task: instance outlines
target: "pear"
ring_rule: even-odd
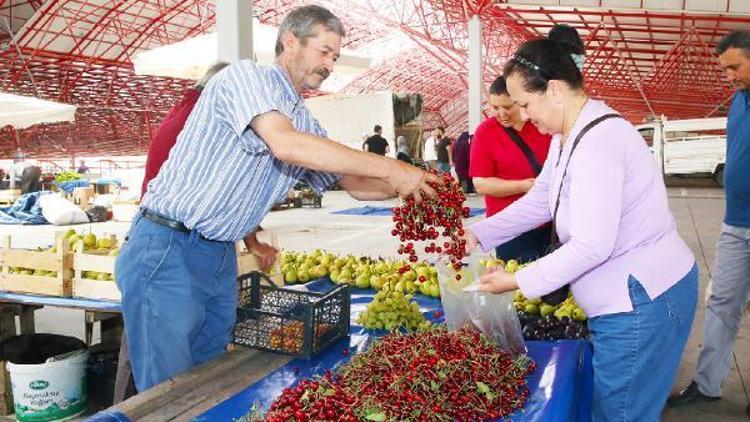
[[[111,274],[102,272],[97,275],[96,280],[102,281],[106,281],[110,280],[111,276]]]
[[[91,248],[96,247],[97,243],[97,237],[92,233],[88,233],[83,237],[84,247],[89,248]]]
[[[118,256],[119,252],[119,248],[115,248],[110,251],[109,250],[109,255],[112,256]]]
[[[64,239],[68,239],[71,237],[76,235],[77,234],[75,230],[73,229],[68,229],[66,233],[65,233],[63,237]]]
[[[98,239],[97,238],[96,245],[97,249],[110,249],[112,246],[112,241],[110,237],[105,236]]]

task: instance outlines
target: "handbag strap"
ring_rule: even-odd
[[[536,158],[533,152],[526,142],[522,139],[516,130],[511,127],[507,127],[503,126],[504,129],[509,136],[518,147],[522,151],[533,170],[536,177],[541,173],[542,167]]]
[[[585,134],[594,127],[604,121],[613,118],[622,118],[621,115],[614,113],[610,113],[601,116],[588,123],[578,134],[573,142],[570,153],[567,159],[561,178],[560,186],[558,191],[552,220],[551,239],[551,245],[555,245],[560,241],[556,231],[556,220],[561,198],[564,181],[572,156],[577,146]],[[558,168],[562,155],[562,145],[560,145],[560,151],[556,165]]]

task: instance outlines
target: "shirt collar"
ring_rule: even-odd
[[[289,75],[285,69],[275,62],[272,66],[272,68],[279,77],[282,82],[282,85],[286,94],[295,101],[295,107],[299,104],[303,102],[302,96],[296,91]]]

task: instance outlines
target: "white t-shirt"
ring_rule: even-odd
[[[422,157],[424,161],[428,161],[437,160],[436,143],[435,137],[431,136],[426,139],[424,146],[423,157]]]

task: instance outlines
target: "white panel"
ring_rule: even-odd
[[[727,0],[686,0],[685,6],[687,10],[703,11],[708,12],[725,12],[727,8]]]
[[[395,142],[395,122],[392,95],[391,91],[387,91],[372,94],[356,95],[345,95],[341,94],[315,97],[306,99],[305,103],[307,107],[328,133],[329,138],[355,149],[361,150],[363,141],[362,134],[372,135],[374,125],[379,124],[383,129],[382,136],[388,141],[392,155],[396,151]]]
[[[640,8],[641,2],[640,0],[603,0],[602,4],[607,7],[620,8]]]
[[[644,9],[670,10],[683,10],[683,0],[644,0]]]
[[[590,7],[594,7],[599,6],[599,0],[561,0],[559,5],[566,6],[573,6]]]
[[[469,22],[468,29],[469,42],[468,67],[469,81],[468,104],[468,123],[469,131],[473,133],[475,128],[479,125],[482,119],[482,101],[481,94],[483,89],[482,72],[482,31],[481,22],[478,16],[474,16]]]
[[[730,13],[750,13],[750,1],[746,0],[727,0],[730,1],[729,8]]]
[[[233,0],[216,0],[216,30],[218,37],[218,59],[229,63],[239,60],[253,57],[253,43],[251,2],[247,1]]]

